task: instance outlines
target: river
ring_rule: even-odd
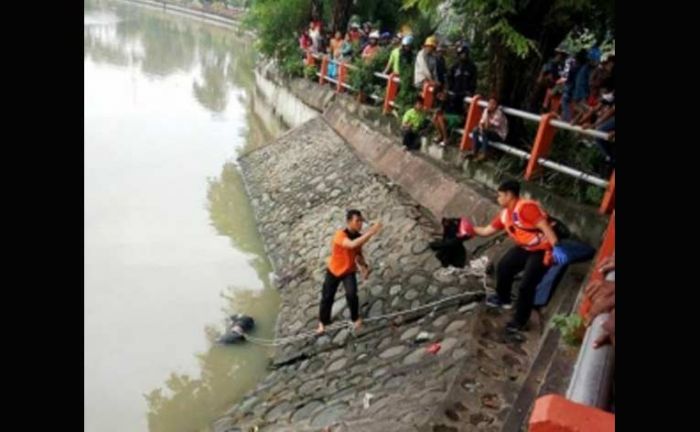
[[[239,311],[257,319],[257,337],[272,337],[280,298],[271,283],[271,268],[263,249],[235,160],[238,152],[266,143],[272,136],[252,111],[255,55],[249,42],[236,35],[234,31],[132,5],[87,0],[84,15],[84,322],[84,413],[86,432],[208,431],[208,425],[264,376],[270,350],[250,344],[225,347],[211,343],[227,315]]]

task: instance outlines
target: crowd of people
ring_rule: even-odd
[[[403,143],[408,150],[421,148],[421,139],[433,134],[436,145],[445,146],[450,140],[452,131],[463,126],[466,113],[464,98],[476,94],[478,70],[471,57],[468,43],[464,39],[449,43],[433,35],[426,38],[420,47],[412,34],[382,32],[370,23],[351,22],[345,34],[339,31],[334,34],[324,31],[321,21],[312,21],[299,37],[299,48],[305,53],[327,54],[333,61],[329,62],[327,74],[331,79],[337,76],[339,63],[359,59],[367,65],[382,52],[388,53],[388,60],[382,72],[408,78],[399,85],[412,85],[420,92],[426,82],[433,86],[434,105],[430,110],[418,105],[424,101],[418,97],[402,116]],[[586,129],[593,129],[607,134],[607,139],[583,140],[579,142],[589,147],[596,145],[602,153],[607,164],[614,168],[615,160],[614,142],[615,136],[615,54],[602,55],[598,47],[571,52],[558,48],[552,58],[545,63],[535,85],[536,93],[542,98],[541,113],[554,113],[563,120]],[[490,141],[505,142],[508,138],[508,121],[499,105],[497,97],[492,95],[477,127],[470,136],[474,145],[473,151],[466,155],[480,161],[486,158]]]
[[[401,40],[401,35],[392,35],[387,32],[380,33],[379,30],[373,28],[371,23],[367,22],[361,26],[354,22],[350,24],[346,34],[338,31],[333,34],[323,30],[323,23],[319,21],[311,21],[308,28],[302,31],[299,37],[299,47],[304,54],[310,52],[316,54],[328,54],[333,61],[346,62],[359,58],[368,64],[381,50],[389,49],[391,45],[397,45]]]
[[[359,58],[367,65],[382,51],[388,52],[388,60],[381,71],[386,74],[394,74],[400,77],[406,77],[419,92],[427,81],[434,86],[437,104],[436,108],[429,111],[417,105],[407,110],[403,117],[404,143],[409,150],[421,147],[418,138],[436,132],[435,142],[442,146],[446,145],[451,131],[463,125],[465,113],[464,97],[475,94],[477,83],[477,68],[470,56],[468,43],[460,40],[452,43],[440,42],[436,36],[428,36],[416,53],[416,40],[412,34],[380,32],[368,22],[361,26],[357,23],[350,23],[345,36],[340,31],[332,35],[323,32],[321,23],[314,21],[299,36],[299,47],[303,53],[327,54],[333,61],[329,62],[327,74],[331,79],[337,76],[337,64],[341,62],[349,62]],[[453,64],[448,65],[447,57],[455,57]]]
[[[608,140],[597,138],[595,143],[605,156],[605,161],[614,167],[615,155],[613,143],[615,139],[615,57],[613,53],[601,58],[600,50],[596,47],[587,50],[581,49],[572,56],[563,49],[557,49],[553,57],[543,67],[538,80],[539,90],[544,93],[542,112],[554,112],[563,120],[586,129],[593,129],[608,134]],[[585,139],[582,143],[588,146],[593,145]]]

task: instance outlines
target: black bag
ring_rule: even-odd
[[[548,220],[554,232],[559,240],[566,239],[571,237],[571,232],[569,228],[560,220],[556,218],[549,216]]]
[[[454,266],[452,267],[462,268],[466,265],[467,252],[462,242],[467,238],[460,238],[457,236],[460,222],[460,218],[442,218],[443,232],[443,236],[441,240],[437,240],[430,243],[430,248],[435,251],[436,258],[440,261],[443,267]]]

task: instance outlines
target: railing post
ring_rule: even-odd
[[[615,172],[613,171],[609,182],[608,187],[604,195],[599,212],[603,214],[607,214],[613,211],[615,204]]]
[[[327,74],[328,62],[328,56],[323,54],[322,59],[320,73],[319,80],[319,84],[323,84],[325,78]]]
[[[315,59],[311,50],[307,49],[306,54],[306,65],[309,66],[313,66],[315,63]]]
[[[548,156],[551,144],[556,129],[550,125],[550,120],[556,116],[552,113],[548,113],[542,116],[530,156],[524,176],[525,180],[530,180],[536,172],[538,168],[538,158]]]
[[[398,89],[398,83],[395,82],[394,79],[397,75],[393,73],[390,73],[388,78],[383,109],[383,114],[387,114],[391,112],[392,108],[391,104],[394,100],[396,96]]]
[[[338,72],[337,79],[337,85],[336,92],[339,93],[343,92],[343,84],[345,81],[347,73],[346,62],[341,62],[340,65]]]
[[[423,84],[422,93],[424,104],[424,109],[428,109],[432,108],[433,102],[433,97],[434,83],[430,81],[425,80]]]
[[[549,394],[536,399],[528,424],[528,432],[571,432],[582,431],[615,432],[615,415],[599,409],[570,401],[563,397],[558,395]]]
[[[470,134],[479,123],[482,113],[482,109],[479,105],[479,101],[481,100],[481,96],[477,95],[474,95],[467,114],[465,121],[464,132],[461,139],[460,146],[460,150],[465,151],[470,151],[473,147],[473,143]]]
[[[598,271],[599,265],[604,259],[613,255],[615,250],[615,212],[614,209],[600,247],[589,279],[593,281],[596,280],[602,280],[605,276]],[[590,300],[585,295],[579,309],[579,314],[584,318],[588,313],[592,305]]]

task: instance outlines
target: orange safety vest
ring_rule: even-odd
[[[349,249],[342,246],[340,244],[345,237],[353,240],[361,235],[360,233],[351,233],[346,229],[342,230],[338,230],[334,236],[331,245],[331,255],[328,260],[328,269],[335,277],[340,277],[356,271],[356,264],[355,262],[357,255],[361,253],[361,248],[354,249]]]
[[[523,221],[519,215],[521,210],[524,205],[529,204],[536,205],[545,218],[549,217],[537,202],[523,199],[519,199],[511,213],[507,209],[503,209],[501,215],[501,221],[505,227],[506,232],[514,241],[519,246],[529,251],[537,251],[542,250],[546,251],[544,261],[546,265],[551,264],[551,254],[552,246],[545,236],[543,232],[534,225]]]

